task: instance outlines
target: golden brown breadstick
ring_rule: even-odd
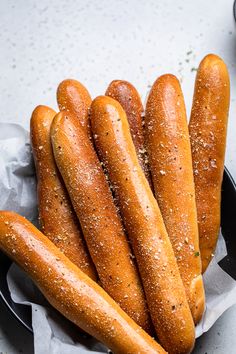
[[[132,84],[126,81],[122,80],[113,80],[107,88],[106,95],[111,97],[119,102],[126,113],[130,129],[131,134],[138,158],[140,164],[144,171],[149,183],[151,183],[150,173],[149,173],[147,157],[146,152],[144,145],[144,141],[143,126],[142,116],[144,111],[142,103],[139,94],[135,88]]]
[[[164,349],[157,343],[132,320],[110,297],[103,289],[81,271],[63,254],[59,250],[53,243],[24,218],[12,212],[4,211],[0,211],[0,249],[3,251],[22,267],[33,280],[50,303],[68,319],[109,347],[113,353],[122,354],[126,353],[134,354],[139,353],[148,354],[152,353],[161,354],[165,353]]]
[[[217,243],[220,226],[221,185],[223,176],[228,116],[230,97],[230,85],[228,72],[225,64],[222,59],[215,55],[211,54],[205,57],[200,64],[197,74],[190,121],[189,128],[192,153],[197,208],[199,232],[199,240],[202,263],[202,272],[204,272],[212,258]]]
[[[78,81],[72,79],[68,79],[61,82],[58,87],[57,92],[57,100],[60,111],[65,110],[70,112],[75,115],[81,124],[84,128],[88,135],[90,135],[90,127],[88,111],[91,104],[91,97],[89,93],[85,87]]]
[[[50,127],[56,112],[50,108],[45,106],[38,106],[32,113],[30,128],[31,132],[31,140],[38,181],[37,188],[38,192],[39,214],[42,231],[65,255],[92,279],[96,280],[96,272],[88,251],[80,229],[78,219],[74,211],[62,179],[56,166],[53,155],[50,138]]]
[[[125,112],[117,101],[105,96],[95,98],[91,106],[91,126],[98,153],[109,173],[109,177],[112,182],[126,230],[130,238],[137,261],[153,323],[159,340],[164,349],[171,353],[189,353],[194,346],[194,325],[175,257],[159,208],[139,163],[132,140]]]
[[[88,248],[97,270],[102,286],[114,300],[118,302],[122,309],[130,315],[141,327],[150,332],[150,321],[142,287],[136,267],[133,262],[130,249],[107,182],[101,166],[98,159],[91,142],[81,126],[77,118],[68,112],[62,111],[54,119],[51,130],[51,135],[55,159],[64,180],[75,210],[79,219]]]
[[[195,194],[190,143],[186,113],[183,95],[179,82],[175,76],[168,74],[162,76],[155,81],[149,94],[146,107],[145,118],[145,136],[155,194],[162,214],[165,225],[173,247],[186,292],[189,304],[193,317],[195,323],[199,322],[203,314],[205,300],[203,282],[201,272],[201,260],[199,250],[199,243]]]

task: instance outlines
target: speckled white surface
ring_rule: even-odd
[[[17,122],[28,128],[31,111],[37,104],[46,104],[56,107],[55,92],[58,83],[65,78],[76,78],[85,84],[93,96],[103,94],[110,81],[114,79],[125,79],[131,81],[140,92],[144,101],[150,85],[161,74],[168,72],[175,74],[181,79],[188,113],[190,111],[196,67],[204,55],[210,52],[218,53],[227,63],[231,77],[231,104],[226,165],[236,180],[236,33],[232,13],[233,0],[197,0],[115,1],[98,1],[52,0],[48,1],[0,0],[0,121]],[[199,340],[194,353],[223,354],[232,354],[236,352],[236,307],[226,312],[212,330]],[[0,305],[0,352],[14,354],[19,352],[31,354],[33,350],[30,336],[12,320],[7,318],[7,313]]]

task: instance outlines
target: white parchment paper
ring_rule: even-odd
[[[84,335],[72,324],[51,307],[30,279],[17,266],[13,264],[10,269],[7,276],[8,283],[12,298],[17,303],[27,304],[32,307],[32,323],[34,335],[34,340],[35,354],[56,354],[61,353],[65,354],[88,353],[106,353],[107,349],[91,337]],[[35,172],[32,157],[29,140],[29,133],[20,126],[15,124],[0,123],[0,209],[11,210],[15,211],[24,216],[37,225],[37,205]],[[225,272],[221,268],[218,263],[227,253],[223,237],[220,235],[216,251],[215,256],[204,276],[204,280],[206,295],[206,310],[202,320],[196,328],[196,337],[209,330],[222,313],[231,306],[236,303],[236,281]]]

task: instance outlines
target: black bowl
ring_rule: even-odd
[[[236,226],[236,217],[235,213],[236,207],[236,185],[228,170],[225,167],[225,169],[222,187],[221,219],[221,227],[224,240],[225,238],[228,255],[219,262],[219,264],[223,270],[236,280],[236,244],[235,240]],[[6,278],[8,270],[12,263],[10,259],[0,252],[0,297],[10,311],[16,318],[23,325],[32,333],[31,308],[26,305],[15,304],[11,298]]]
[[[233,13],[235,21],[236,23],[236,0],[234,2],[233,9]]]
[[[13,301],[10,295],[10,294],[7,282],[7,273],[12,263],[12,262],[6,255],[1,252],[0,253],[0,298],[17,320],[31,332],[33,332],[32,327],[31,314],[31,310],[30,306],[18,304]]]

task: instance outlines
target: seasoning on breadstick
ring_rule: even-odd
[[[120,103],[126,114],[128,121],[130,129],[131,134],[138,158],[140,164],[144,171],[149,183],[151,183],[150,173],[149,173],[147,157],[144,142],[143,125],[143,121],[142,116],[144,111],[142,103],[139,94],[135,88],[132,84],[126,81],[122,80],[113,80],[107,88],[106,95],[116,100]]]
[[[230,85],[228,72],[225,64],[222,59],[215,55],[210,54],[205,57],[200,64],[197,74],[190,121],[189,126],[190,139],[191,143],[197,208],[199,232],[199,236],[200,250],[202,262],[202,272],[205,271],[213,256],[218,238],[220,223],[221,187],[223,175],[226,143],[227,126],[230,97]]]
[[[110,348],[114,354],[133,353],[149,354],[150,353],[162,354],[166,353],[162,347],[156,342],[131,319],[111,298],[105,291],[77,267],[46,237],[29,222],[26,219],[15,213],[7,211],[0,211],[0,249],[3,251],[23,268],[36,284],[47,299],[58,311],[75,324]]]
[[[193,347],[195,337],[193,321],[187,300],[185,291],[171,244],[157,203],[138,161],[125,113],[120,104],[110,97],[100,96],[95,99],[91,106],[91,126],[98,153],[108,172],[110,180],[114,188],[125,227],[131,242],[137,261],[151,316],[159,340],[164,349],[171,353],[189,353]]]
[[[60,111],[65,110],[70,112],[75,115],[88,135],[90,135],[90,127],[88,111],[91,104],[91,97],[89,93],[85,87],[78,81],[71,79],[66,79],[59,84],[57,91],[57,100]]]
[[[177,261],[186,292],[189,304],[193,317],[195,323],[199,322],[204,311],[204,306],[205,300],[203,282],[201,272],[201,260],[199,250],[199,243],[197,217],[190,143],[186,113],[183,95],[179,82],[175,76],[168,74],[158,78],[152,87],[147,102],[145,116],[145,123],[146,129],[145,134],[146,142],[155,194]]]
[[[88,246],[89,251],[97,270],[102,286],[130,317],[136,321],[141,327],[150,333],[150,320],[142,287],[136,267],[132,259],[131,251],[123,229],[121,221],[113,201],[112,195],[96,153],[88,136],[83,129],[77,118],[68,112],[62,111],[54,119],[51,130],[51,135],[54,154],[57,164],[65,183],[82,228],[84,236]]]
[[[62,179],[56,166],[51,145],[50,136],[50,127],[56,112],[47,106],[38,106],[32,113],[30,128],[31,132],[31,140],[34,159],[36,167],[37,177],[37,183],[39,211],[39,218],[41,225],[42,231],[65,255],[92,279],[96,280],[96,272],[88,251],[80,229],[78,219],[74,211],[64,184]]]

